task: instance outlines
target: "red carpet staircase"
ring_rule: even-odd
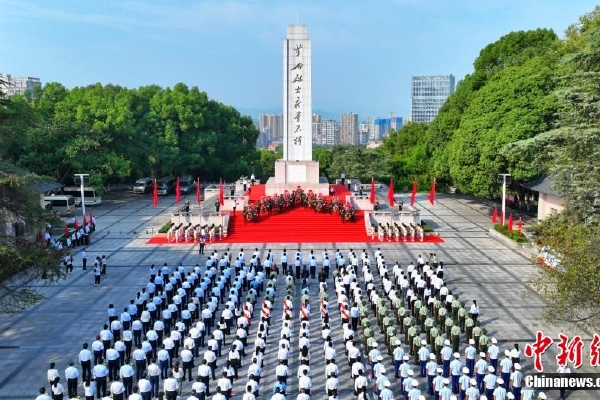
[[[245,223],[240,212],[231,217],[228,233],[228,237],[223,239],[223,242],[246,243],[325,243],[348,242],[363,242],[367,241],[363,212],[358,210],[355,213],[355,222],[342,222],[339,214],[315,213],[314,210],[299,207],[284,211],[280,214],[276,213],[269,216],[261,215],[258,223]]]

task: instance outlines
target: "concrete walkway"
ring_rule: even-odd
[[[19,315],[0,317],[0,399],[35,399],[40,386],[46,386],[46,371],[50,362],[56,362],[65,388],[64,370],[71,359],[77,363],[77,356],[83,342],[91,343],[107,320],[106,310],[110,302],[120,311],[146,283],[150,264],[188,265],[204,264],[204,257],[197,256],[197,248],[189,245],[151,247],[144,244],[160,226],[169,219],[169,213],[174,205],[174,197],[160,197],[159,208],[153,208],[151,196],[136,196],[118,193],[108,196],[102,206],[93,210],[99,226],[88,249],[88,262],[99,255],[109,256],[108,273],[100,287],[94,287],[92,270],[82,271],[80,254],[75,254],[75,270],[67,279],[53,286],[45,286],[40,281],[40,290],[48,297],[42,303]],[[446,240],[444,244],[379,243],[364,245],[337,243],[313,245],[306,243],[294,245],[263,244],[260,249],[266,254],[268,248],[274,251],[277,262],[284,246],[290,251],[299,248],[307,255],[312,248],[319,257],[325,247],[332,254],[335,247],[346,253],[351,247],[359,253],[364,247],[371,257],[376,249],[380,247],[388,262],[399,261],[403,266],[418,256],[435,252],[447,266],[445,275],[449,288],[463,300],[477,299],[481,309],[480,321],[490,337],[494,336],[499,340],[502,350],[518,342],[522,347],[534,341],[536,331],[541,330],[557,342],[559,333],[574,334],[563,327],[549,327],[540,318],[543,308],[542,300],[528,291],[528,281],[534,277],[538,267],[531,263],[528,254],[514,250],[491,238],[489,234],[491,210],[480,202],[458,195],[437,195],[434,208],[429,203],[425,192],[417,197],[422,217]],[[320,327],[316,322],[311,331],[313,347],[313,386],[316,399],[325,398],[323,391],[325,382],[319,335]],[[341,399],[351,398],[349,372],[344,357],[339,356]],[[274,356],[266,361],[261,384],[262,392],[270,394],[274,380]],[[548,372],[555,372],[556,345],[544,354],[544,362]],[[277,322],[273,328],[277,334],[280,324],[282,295],[276,297],[274,317]],[[569,399],[596,399],[598,392],[579,392],[570,394]],[[341,330],[333,329],[338,354],[343,355]],[[297,388],[296,380],[291,378],[288,399],[295,399]],[[312,284],[313,310],[318,310],[317,283]],[[579,372],[595,372],[589,366],[588,355],[584,347],[584,365]],[[241,398],[244,380],[236,382],[235,398]],[[244,247],[247,255],[255,245],[231,247],[233,255]],[[209,243],[206,250],[224,250],[229,246]],[[531,372],[532,361],[523,357],[524,373]],[[250,361],[247,356],[240,374],[244,378]],[[182,398],[188,398],[190,385],[186,382]],[[592,338],[583,334],[584,346],[588,348]],[[298,323],[292,336],[297,344]],[[297,363],[297,348],[293,354],[292,364]],[[283,293],[283,283],[279,282],[278,293]],[[295,368],[290,368],[290,375],[297,373]],[[392,386],[398,399],[396,383]],[[254,329],[248,337],[254,338]],[[387,354],[384,362],[389,365]]]

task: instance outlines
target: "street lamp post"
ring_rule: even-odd
[[[502,221],[502,225],[503,227],[505,223],[506,195],[506,185],[511,183],[510,174],[504,173],[502,174],[498,174],[498,183],[502,182],[502,215],[501,217]]]
[[[84,177],[89,177],[89,174],[75,174],[76,177],[79,177],[80,182],[81,202],[82,211],[82,215],[85,219],[86,213],[85,207],[84,188]]]

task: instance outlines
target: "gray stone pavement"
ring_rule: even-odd
[[[62,377],[69,360],[76,361],[82,342],[91,342],[107,320],[106,309],[110,302],[120,311],[147,282],[149,264],[192,265],[205,262],[190,245],[152,246],[144,244],[167,219],[174,204],[174,197],[160,198],[159,208],[152,207],[151,196],[118,195],[108,195],[104,205],[93,210],[99,224],[88,250],[88,261],[99,255],[108,255],[108,274],[103,280],[101,287],[94,287],[91,268],[82,272],[80,255],[75,253],[75,271],[63,281],[49,287],[40,282],[40,289],[48,298],[40,304],[21,314],[0,317],[0,399],[35,399],[39,387],[46,385],[46,371],[50,362],[55,362]],[[283,248],[292,249],[301,248],[305,255],[313,248],[318,255],[326,248],[332,253],[335,247],[346,253],[350,248],[360,251],[365,248],[370,255],[380,246],[388,262],[399,261],[403,266],[421,254],[437,253],[440,260],[447,265],[445,276],[449,288],[463,300],[477,299],[481,309],[480,322],[499,341],[502,349],[534,342],[536,331],[541,330],[557,342],[559,332],[574,334],[572,326],[549,326],[539,318],[544,308],[541,299],[528,290],[528,283],[539,267],[531,263],[530,256],[523,251],[516,251],[491,238],[489,234],[491,209],[477,200],[455,195],[437,195],[435,207],[430,206],[425,194],[420,194],[417,201],[423,217],[446,241],[441,244],[413,243],[350,244],[346,243],[234,245],[209,244],[206,249],[224,251],[228,246],[235,255],[243,247],[247,252],[257,246],[264,252],[273,248],[277,261]],[[274,377],[276,341],[280,326],[282,295],[275,299],[274,322],[268,342],[268,351],[261,383],[263,398],[269,399]],[[320,344],[320,323],[314,322],[311,328],[313,384],[313,399],[325,398],[322,352]],[[340,399],[351,398],[349,369],[344,359],[341,331],[333,328],[340,370]],[[589,366],[587,350],[592,336],[578,332],[584,339],[584,365],[580,372],[596,372]],[[556,350],[554,346],[544,354],[543,359],[548,372],[554,372]],[[568,399],[600,399],[599,392],[573,392]],[[313,315],[318,313],[317,282],[311,282]],[[297,348],[292,347],[290,376],[296,374]],[[288,399],[296,399],[297,381],[290,378]],[[235,398],[241,398],[244,380],[235,382]],[[523,357],[524,372],[532,372],[532,361]],[[246,356],[240,376],[245,378],[250,359]],[[292,346],[297,342],[298,322],[294,326]],[[190,385],[185,383],[182,398],[187,398]],[[253,324],[249,338],[254,338],[257,324]],[[398,385],[394,381],[392,387],[398,400]],[[279,278],[278,293],[282,293],[283,281]],[[334,325],[340,318],[332,310]],[[550,392],[548,398],[558,398],[558,393]],[[386,355],[384,362],[389,365],[391,359]],[[329,292],[334,290],[330,281]]]

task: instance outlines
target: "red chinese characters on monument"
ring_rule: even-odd
[[[563,334],[559,334],[560,341],[557,346],[561,352],[556,356],[557,364],[560,366],[566,366],[568,362],[572,362],[574,368],[579,368],[582,364],[582,356],[583,342],[580,336],[574,336],[570,342],[568,336]]]
[[[542,356],[546,350],[550,347],[553,342],[553,339],[544,335],[542,331],[538,331],[536,335],[536,341],[532,344],[527,344],[524,349],[524,353],[526,357],[530,358],[534,357],[534,365],[535,369],[539,372],[543,372]]]

